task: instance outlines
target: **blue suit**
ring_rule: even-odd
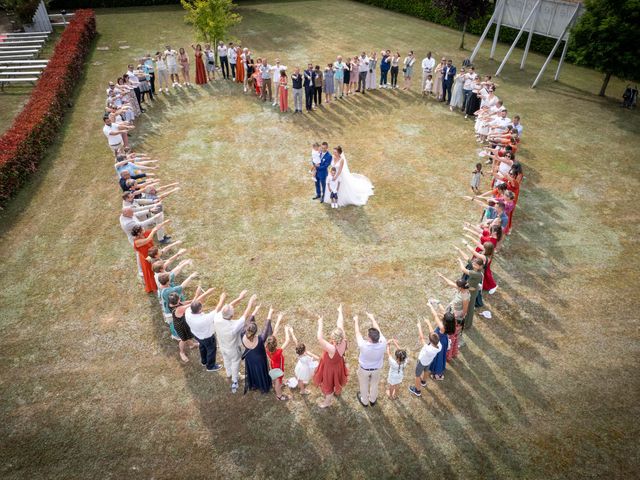
[[[316,172],[316,180],[315,184],[316,190],[316,194],[320,199],[321,203],[324,203],[324,198],[326,185],[326,181],[328,174],[328,169],[332,162],[332,156],[328,151],[321,154],[320,163],[317,167]]]
[[[442,70],[443,82],[443,102],[449,103],[451,99],[452,93],[452,87],[456,73],[457,73],[455,66],[451,65],[452,66],[447,66]]]

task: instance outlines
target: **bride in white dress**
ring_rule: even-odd
[[[338,199],[337,206],[342,207],[348,205],[362,206],[366,204],[370,196],[373,195],[373,186],[370,180],[366,176],[350,172],[346,158],[340,146],[333,148],[335,149],[331,166],[336,168],[337,172],[337,178],[340,183],[338,194]],[[330,194],[328,186],[325,190],[324,202],[330,203]]]

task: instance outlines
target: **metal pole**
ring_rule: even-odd
[[[540,9],[538,9],[535,15],[530,28],[529,29],[529,33],[521,62],[520,69],[523,70],[525,66],[526,60],[535,28],[538,16],[539,16]]]
[[[563,48],[557,69],[554,79],[554,81],[558,81],[560,74],[561,68],[563,64],[568,48],[569,42],[569,35],[571,34],[567,34],[564,47]]]
[[[500,28],[502,21],[504,10],[506,7],[506,0],[502,0],[500,7],[500,12],[496,22],[496,30],[495,30],[491,49],[489,58],[493,60],[498,40]]]
[[[472,64],[474,60],[480,49],[480,48],[486,37],[490,28],[496,17],[496,15],[501,4],[498,4],[494,10],[492,16],[488,22],[487,25],[475,47],[470,57],[470,61]],[[505,0],[500,0],[498,1],[502,2]]]
[[[515,48],[517,43],[521,37],[524,30],[532,17],[537,10],[542,0],[538,0],[529,14],[526,19],[523,25],[515,39],[495,74],[495,76],[499,76],[507,61],[510,56]]]
[[[567,23],[564,30],[558,39],[549,55],[545,61],[531,87],[531,88],[535,88],[537,85],[547,67],[554,55],[560,43],[567,32],[571,27],[579,11],[581,4],[577,4],[573,14],[570,19]]]

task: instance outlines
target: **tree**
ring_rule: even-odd
[[[455,15],[456,21],[462,25],[462,35],[459,49],[463,50],[466,30],[469,21],[483,16],[487,11],[491,3],[489,0],[435,0],[434,3],[445,11],[448,16]]]
[[[586,11],[572,29],[572,38],[568,55],[574,63],[590,67],[605,74],[604,80],[598,95],[604,96],[610,79],[613,74],[621,78],[636,80],[640,77],[640,50],[637,38],[638,26],[640,22],[640,0],[585,0]]]
[[[230,28],[238,23],[243,19],[240,15],[234,12],[236,6],[232,0],[181,0],[181,4],[186,11],[185,21],[194,26],[200,38],[214,46],[213,50],[217,52],[215,45],[227,35]]]

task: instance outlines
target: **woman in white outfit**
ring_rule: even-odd
[[[370,180],[366,176],[350,172],[346,158],[341,147],[339,146],[334,149],[332,165],[337,170],[336,177],[340,183],[339,188],[337,206],[342,207],[348,205],[362,206],[366,204],[370,196],[373,195],[373,186]],[[330,203],[330,192],[328,186],[325,191],[324,202]]]
[[[466,69],[462,68],[460,73],[455,77],[454,83],[452,91],[452,96],[450,102],[450,109],[452,112],[455,108],[462,109],[464,101],[464,96],[463,87],[465,80],[465,70]]]

